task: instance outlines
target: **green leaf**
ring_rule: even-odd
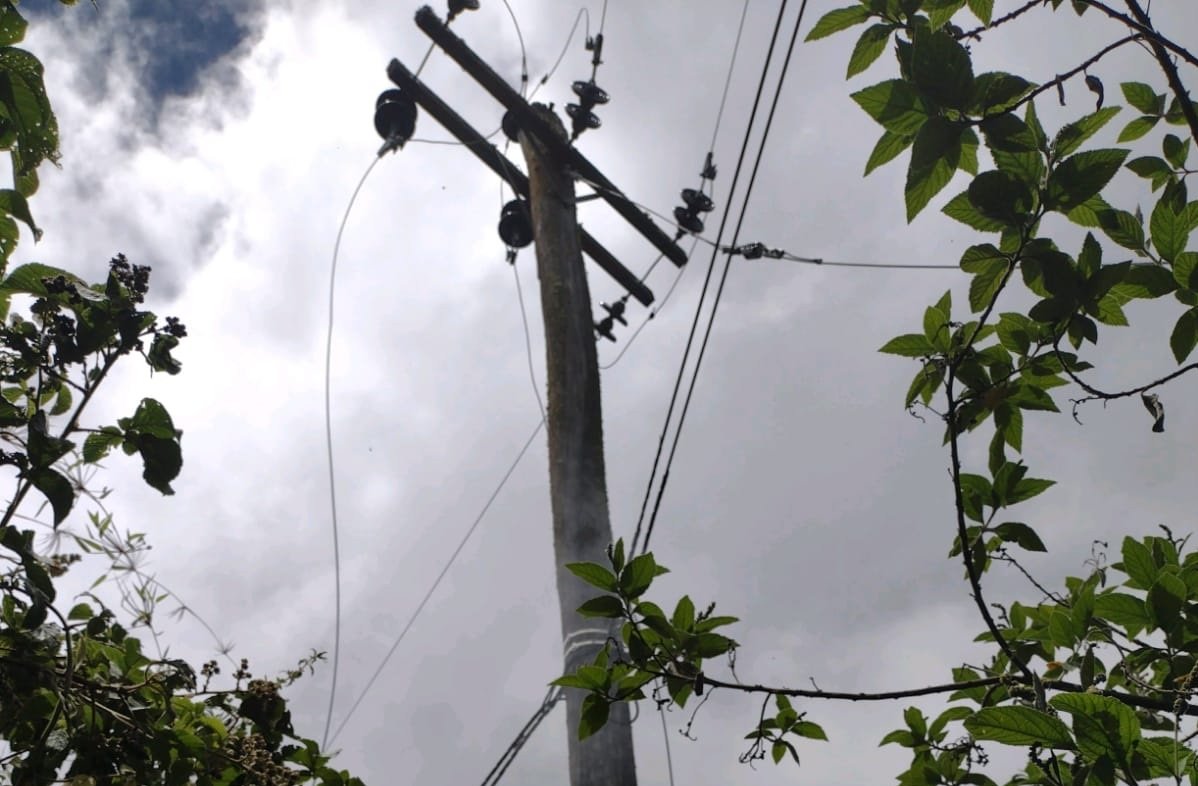
[[[865,167],[864,176],[868,176],[872,171],[897,157],[911,145],[914,138],[913,136],[896,134],[888,130],[885,130],[872,151]]]
[[[796,722],[791,728],[790,732],[804,738],[827,741],[828,738],[823,728],[816,723],[804,720]]]
[[[1048,209],[1067,212],[1100,192],[1110,181],[1121,167],[1129,152],[1124,149],[1099,149],[1076,154],[1062,161],[1049,176],[1045,204]]]
[[[717,657],[726,653],[735,646],[735,642],[730,638],[714,633],[703,633],[697,635],[692,642],[690,648],[697,656],[704,658]]]
[[[939,30],[965,5],[966,0],[922,0],[922,10],[926,12],[932,29]]]
[[[85,282],[69,272],[59,268],[37,263],[29,263],[17,267],[4,280],[0,287],[1,291],[29,294],[43,298],[49,294],[45,284],[45,280],[61,277],[68,283],[87,288]]]
[[[42,231],[37,225],[32,216],[26,199],[19,191],[11,189],[0,189],[0,210],[25,223],[30,229],[34,236],[35,240],[40,240],[42,236]]]
[[[1008,495],[1007,504],[1016,504],[1027,500],[1039,495],[1056,484],[1054,480],[1031,478],[1025,478],[1019,480],[1012,493]]]
[[[30,471],[26,476],[33,486],[45,496],[52,506],[54,525],[56,528],[68,515],[73,506],[75,498],[75,493],[73,485],[70,480],[60,473],[48,467],[44,466]]]
[[[692,630],[695,624],[695,608],[693,603],[689,597],[684,595],[677,603],[671,622],[674,628],[683,631],[688,631]]]
[[[1162,150],[1166,157],[1173,166],[1179,169],[1184,168],[1188,157],[1190,142],[1189,138],[1183,142],[1179,137],[1173,134],[1166,134],[1162,141]]]
[[[1026,524],[1018,522],[1006,522],[995,528],[996,534],[1005,542],[1015,543],[1027,551],[1040,552],[1046,552],[1047,550],[1043,542],[1035,531]]]
[[[1156,581],[1158,570],[1151,552],[1145,544],[1130,537],[1125,537],[1121,548],[1122,568],[1130,580],[1129,585],[1139,589],[1148,590]]]
[[[970,9],[982,24],[987,26],[991,23],[991,19],[993,11],[994,0],[968,0],[968,5]]]
[[[908,222],[912,221],[934,196],[948,184],[959,165],[961,153],[961,137],[964,126],[934,116],[921,127],[914,140],[905,189],[905,197]]]
[[[1147,115],[1160,115],[1164,110],[1164,96],[1158,96],[1151,86],[1138,82],[1123,82],[1121,86],[1124,97],[1134,108]]]
[[[1005,226],[1019,226],[1033,209],[1033,195],[1030,189],[1017,177],[998,169],[982,173],[973,179],[968,188],[967,192],[970,203],[985,217],[997,220]]]
[[[1149,223],[1152,241],[1160,257],[1167,261],[1171,262],[1185,250],[1192,228],[1187,218],[1175,212],[1172,200],[1166,195],[1159,200],[1153,210]]]
[[[940,106],[964,111],[969,102],[974,82],[972,64],[968,51],[951,36],[942,31],[934,31],[916,27],[912,43],[911,78],[919,92]]]
[[[578,736],[580,740],[586,739],[601,729],[607,722],[609,716],[610,706],[607,700],[603,697],[592,693],[586,696],[583,702],[579,723]]]
[[[46,159],[56,163],[59,159],[57,122],[47,97],[43,81],[43,67],[39,60],[27,51],[10,47],[0,47],[0,101],[7,109],[6,119],[15,135],[21,155],[20,168],[15,174],[22,176],[35,169]]]
[[[124,438],[123,432],[119,428],[108,426],[97,432],[90,433],[84,441],[83,458],[85,463],[94,463],[103,459],[111,450],[122,442]]]
[[[618,618],[623,616],[624,610],[623,605],[618,597],[609,595],[592,598],[581,605],[577,610],[579,614],[588,617]]]
[[[901,136],[914,136],[928,119],[928,109],[924,102],[906,82],[896,79],[882,82],[853,93],[851,97],[872,118],[887,130]]]
[[[85,621],[90,619],[96,615],[91,607],[86,603],[78,603],[68,612],[67,619],[70,621]]]
[[[964,720],[964,726],[977,739],[992,740],[1006,745],[1023,746],[1038,744],[1044,747],[1072,750],[1076,747],[1067,727],[1059,719],[1027,706],[985,707]]]
[[[637,598],[647,590],[653,579],[658,575],[657,566],[652,553],[645,553],[632,559],[621,574],[619,580],[619,591],[628,598]]]
[[[855,45],[848,64],[846,78],[850,78],[866,70],[882,53],[885,49],[891,33],[896,29],[896,25],[885,23],[872,25],[863,32]]]
[[[806,37],[804,41],[812,41],[821,39],[864,22],[870,17],[869,11],[864,5],[855,5],[829,11],[818,20]]]
[[[880,348],[879,352],[908,357],[922,357],[934,355],[936,351],[924,335],[916,334],[906,334],[892,339]]]
[[[992,151],[1001,151],[1015,153],[1038,152],[1039,142],[1036,134],[1027,123],[1012,112],[988,116],[981,121],[980,127]]]
[[[970,114],[985,115],[1008,110],[1034,86],[1022,77],[1003,72],[986,72],[979,75],[974,79],[973,92],[969,108]]]
[[[1116,625],[1127,629],[1129,634],[1133,636],[1139,632],[1152,626],[1152,621],[1148,614],[1144,600],[1125,593],[1110,592],[1096,597],[1094,610],[1096,615]]]
[[[974,313],[978,313],[988,306],[1000,287],[1010,267],[1007,257],[990,243],[970,247],[963,255],[960,264],[963,270],[974,275],[970,285],[969,296],[970,308]]]
[[[589,584],[603,590],[616,593],[617,589],[616,577],[606,568],[597,563],[569,563],[565,567],[577,576]]]
[[[1154,180],[1171,177],[1174,171],[1164,159],[1154,156],[1141,156],[1126,163],[1125,167],[1143,178]]]
[[[1118,762],[1125,761],[1140,736],[1140,724],[1134,711],[1114,698],[1093,693],[1056,694],[1049,702],[1056,710],[1073,715],[1078,750],[1088,757],[1093,758],[1108,755]]]
[[[1172,269],[1172,276],[1179,286],[1187,290],[1198,291],[1198,252],[1184,252],[1177,255],[1173,262]]]
[[[12,3],[6,0],[0,6],[0,45],[9,46],[18,43],[23,40],[27,27],[27,23]]]
[[[697,621],[694,628],[696,632],[707,632],[712,630],[717,627],[733,624],[739,621],[738,617],[728,616],[713,616]]]
[[[1134,215],[1126,211],[1115,209],[1110,209],[1097,213],[1099,225],[1110,239],[1121,246],[1137,252],[1143,252],[1145,243],[1145,234],[1141,224]]]
[[[34,468],[49,467],[65,455],[74,447],[74,443],[67,439],[56,437],[50,433],[47,418],[45,411],[39,410],[28,422],[28,435],[26,449],[30,464]]]
[[[1167,632],[1173,630],[1181,620],[1181,613],[1187,597],[1187,589],[1183,580],[1170,573],[1161,573],[1147,594],[1147,608],[1153,621],[1157,627]]]
[[[1174,326],[1170,339],[1170,346],[1176,360],[1179,364],[1183,363],[1193,350],[1198,341],[1198,306],[1183,313]]]
[[[1117,105],[1103,108],[1061,128],[1052,144],[1053,155],[1058,158],[1073,153],[1088,139],[1104,126],[1116,115],[1122,110]]]
[[[1141,138],[1151,131],[1156,125],[1160,118],[1156,116],[1141,116],[1130,121],[1121,132],[1117,139],[1117,143],[1125,143]]]
[[[967,190],[960,193],[946,204],[941,210],[944,214],[979,231],[988,232],[997,232],[1002,230],[1007,226],[1004,222],[984,216],[972,203]]]

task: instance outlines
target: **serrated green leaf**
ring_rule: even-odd
[[[1198,341],[1198,307],[1185,311],[1176,322],[1170,337],[1170,346],[1176,360],[1179,364],[1183,363],[1193,350]]]
[[[1005,542],[1015,543],[1025,550],[1036,552],[1046,552],[1047,550],[1039,535],[1029,526],[1020,522],[1006,522],[995,528],[996,534]]]
[[[1158,96],[1151,86],[1138,82],[1123,82],[1121,86],[1124,97],[1134,108],[1147,115],[1161,114],[1164,109],[1164,96]]]
[[[1162,259],[1171,262],[1186,249],[1192,229],[1186,218],[1175,212],[1172,200],[1164,195],[1155,205],[1149,221],[1149,227],[1153,244]]]
[[[972,64],[968,51],[951,36],[944,32],[917,27],[913,38],[910,71],[912,80],[918,91],[942,107],[964,110],[969,103],[974,84]]]
[[[616,618],[623,616],[624,610],[620,599],[611,595],[606,595],[590,599],[581,605],[577,610],[582,616],[591,617]]]
[[[1122,568],[1130,580],[1129,585],[1139,589],[1147,590],[1155,583],[1158,573],[1158,569],[1151,552],[1145,544],[1130,537],[1125,537],[1121,547]]]
[[[1145,245],[1145,236],[1143,227],[1133,214],[1123,210],[1110,209],[1097,213],[1099,225],[1106,235],[1114,242],[1125,248],[1142,253]]]
[[[609,716],[610,706],[606,699],[595,694],[590,694],[584,698],[578,728],[578,738],[582,740],[589,737],[601,729],[607,722]]]
[[[991,22],[994,0],[968,0],[968,5],[970,9],[982,24],[988,26]]]
[[[1048,209],[1067,212],[1100,192],[1110,181],[1118,171],[1128,154],[1129,150],[1112,148],[1087,151],[1073,155],[1060,163],[1049,176],[1045,204]]]
[[[864,5],[854,5],[833,10],[828,12],[818,20],[806,37],[804,41],[812,41],[821,39],[864,22],[869,18],[869,11]]]
[[[892,339],[880,348],[879,352],[907,357],[922,357],[934,355],[935,350],[925,336],[918,334],[906,334]]]
[[[636,598],[643,594],[657,575],[657,566],[652,553],[644,553],[630,560],[619,578],[618,584],[620,592],[629,598]]]
[[[864,175],[868,176],[874,170],[897,157],[911,145],[914,137],[905,135],[899,135],[885,129],[872,151],[865,167]]]
[[[856,42],[847,67],[846,78],[850,78],[866,70],[882,53],[885,49],[891,33],[896,29],[895,25],[887,23],[879,23],[866,28]]]
[[[963,721],[966,728],[976,739],[991,740],[1007,745],[1022,746],[1038,744],[1046,748],[1072,750],[1076,747],[1068,728],[1057,718],[1032,708],[1023,706],[985,707]]]
[[[1122,130],[1117,139],[1117,143],[1125,143],[1141,138],[1150,132],[1155,126],[1159,120],[1159,117],[1151,116],[1141,116],[1130,121]]]
[[[65,520],[73,506],[75,498],[74,486],[68,478],[46,465],[29,471],[26,476],[33,486],[46,497],[50,504],[53,512],[53,520],[55,528]]]
[[[905,197],[908,222],[912,221],[934,196],[948,184],[960,163],[962,126],[939,117],[930,118],[921,128],[914,139],[905,189]]]
[[[1152,622],[1146,610],[1145,602],[1139,598],[1125,593],[1112,592],[1097,596],[1095,600],[1095,614],[1100,617],[1128,630],[1129,635],[1135,636],[1141,631],[1151,626]]]
[[[1121,108],[1117,106],[1110,106],[1098,110],[1072,123],[1067,124],[1060,129],[1052,144],[1053,155],[1059,158],[1073,153],[1088,139],[1104,126],[1120,112]]]
[[[925,103],[905,81],[895,79],[882,82],[853,93],[851,97],[867,114],[887,130],[901,136],[914,136],[928,119],[929,112]]]

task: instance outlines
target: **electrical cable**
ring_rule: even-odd
[[[648,323],[656,317],[666,305],[678,284],[682,276],[688,268],[684,266],[679,268],[670,286],[660,302],[656,304],[630,337],[626,341],[617,356],[609,363],[598,366],[602,370],[608,370],[617,364],[632,345]],[[644,281],[662,257],[660,254],[640,281]],[[697,236],[687,253],[689,259],[697,245]]]
[[[729,65],[715,122],[709,150],[714,150],[720,127],[729,91],[737,56],[739,50],[748,10],[749,0],[744,0],[741,16],[738,27],[731,58]]]
[[[644,547],[647,551],[669,475],[669,471],[675,456],[682,431],[714,324],[718,308],[731,266],[731,254],[728,255],[716,292],[703,339],[696,360],[687,394],[683,404],[670,452],[662,476],[654,506],[646,531]],[[736,226],[733,233],[731,245],[735,247],[746,214],[783,87],[807,5],[807,0],[802,0],[768,115],[765,123],[753,168],[749,178]],[[713,264],[717,252],[713,252]]]
[[[580,23],[585,15],[586,25],[584,29],[584,39],[590,39],[590,21],[589,10],[584,6],[579,10],[562,50],[554,64],[538,82],[533,89],[527,100],[531,101],[537,91],[549,81],[562,63]]]
[[[661,720],[666,756],[668,774],[670,786],[674,786],[674,779],[671,750],[668,731],[665,716],[665,708],[659,705],[658,709]]]
[[[528,86],[529,77],[527,66],[527,54],[521,28],[514,11],[511,6],[509,0],[503,0],[505,6],[514,25],[521,51],[521,82],[520,95],[523,97]]]
[[[511,265],[515,280],[523,327],[530,380],[542,419],[546,418],[546,411],[535,374],[530,332],[529,327],[527,313],[525,306],[519,272],[513,259]]]
[[[444,565],[400,632],[395,638],[386,654],[367,682],[330,738],[330,743],[334,743],[377,679],[424,609],[430,599],[468,542],[546,423],[541,418],[519,451],[496,487]]]
[[[336,694],[339,666],[341,631],[341,593],[339,531],[337,509],[331,414],[331,372],[333,331],[334,327],[336,270],[342,238],[350,213],[365,182],[382,157],[375,156],[362,175],[353,191],[344,213],[335,239],[330,270],[330,276],[324,376],[324,407],[328,473],[334,560],[335,586],[335,622],[332,673],[332,681],[321,748],[324,748],[328,740]]]
[[[502,778],[519,752],[531,737],[533,732],[564,696],[562,690],[556,687],[550,687],[542,703],[521,729],[497,762],[484,778],[480,786],[495,786]]]
[[[713,253],[704,281],[673,390],[651,471],[650,478],[635,529],[630,553],[636,553],[646,512],[675,407],[705,300],[714,270],[718,248]],[[788,0],[782,1],[772,34],[741,147],[729,192],[729,201],[734,196],[747,152],[760,103]],[[719,246],[730,211],[727,207],[723,212],[715,244]]]

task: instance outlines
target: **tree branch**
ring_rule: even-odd
[[[1145,33],[1158,62],[1174,94],[1190,128],[1193,139],[1198,143],[1198,114],[1181,79],[1177,68],[1165,47],[1156,35],[1150,19],[1137,0],[1125,0],[1126,4],[1131,12],[1144,28],[1151,31],[1152,35]]]
[[[1079,0],[1087,5],[1096,9],[1112,18],[1119,20],[1145,37],[1159,44],[1192,65],[1198,67],[1198,58],[1186,49],[1160,34],[1149,26],[1145,26],[1135,19],[1108,6],[1100,0]]]
[[[1006,15],[997,19],[992,20],[990,24],[980,26],[955,36],[959,40],[963,38],[967,38],[981,41],[980,34],[994,29],[1016,18],[1035,7],[1046,5],[1049,0],[1030,0],[1025,5]]]
[[[1079,399],[1073,399],[1074,408],[1073,415],[1077,421],[1077,407],[1089,401],[1098,400],[1114,400],[1144,393],[1152,389],[1163,385],[1185,374],[1198,369],[1198,363],[1191,363],[1163,377],[1146,384],[1130,389],[1113,393],[1103,391],[1094,387],[1085,381],[1064,362],[1060,352],[1058,339],[1053,345],[1054,354],[1062,361],[1063,370],[1070,379],[1090,395]]]
[[[1027,103],[1043,92],[1062,84],[1069,79],[1083,72],[1112,51],[1129,43],[1136,42],[1148,36],[1137,33],[1121,39],[1105,47],[1097,53],[1070,71],[1057,75],[1056,78],[1039,86],[1010,108],[1009,112]]]

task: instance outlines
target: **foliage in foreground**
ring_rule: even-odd
[[[209,687],[221,670],[214,660],[197,670],[183,660],[153,654],[93,592],[70,600],[59,597],[55,583],[82,555],[57,550],[63,542],[73,542],[82,551],[112,560],[112,568],[128,577],[139,575],[134,554],[144,547],[140,534],[120,534],[87,484],[99,462],[115,450],[140,459],[146,484],[168,495],[182,467],[181,434],[160,402],[145,397],[128,416],[108,424],[84,424],[86,410],[117,363],[139,355],[152,371],[177,374],[181,366],[172,354],[187,331],[175,317],[162,320],[143,308],[151,271],[119,256],[111,261],[106,281],[90,285],[65,270],[27,263],[4,275],[18,238],[17,219],[40,236],[26,200],[38,189],[37,166],[58,158],[58,128],[43,85],[41,62],[17,47],[27,25],[11,3],[0,0],[0,149],[11,154],[14,188],[0,190],[0,440],[0,467],[14,482],[8,504],[0,510],[0,783],[29,786],[66,782],[75,786],[137,785],[286,786],[306,781],[332,786],[347,786],[361,782],[331,767],[315,742],[295,734],[281,689],[309,671],[322,656],[316,652],[278,679],[253,678],[245,661],[234,665],[228,688]],[[136,611],[131,626],[146,628],[157,639],[152,617],[156,604],[171,593],[144,575],[136,585],[118,579],[125,609]],[[98,506],[81,529],[69,529],[68,519],[82,497]],[[29,494],[42,501],[48,522],[18,512]],[[49,550],[39,549],[34,541],[38,526],[50,531]]]
[[[807,37],[815,40],[864,24],[850,57],[849,78],[869,69],[893,39],[898,75],[855,92],[851,98],[884,129],[866,164],[866,174],[910,151],[903,199],[911,221],[962,171],[969,176],[968,187],[948,200],[941,212],[990,237],[964,251],[959,265],[970,278],[967,316],[956,315],[948,292],[925,311],[919,330],[891,339],[881,351],[918,360],[920,366],[905,396],[905,407],[927,411],[943,423],[955,496],[951,557],[961,560],[984,629],[976,640],[992,645],[988,662],[957,666],[946,684],[867,694],[758,685],[713,677],[709,661],[734,654],[736,643],[715,630],[736,621],[682,598],[669,614],[645,597],[654,577],[664,571],[649,553],[626,557],[622,542],[609,550],[609,565],[575,564],[570,569],[604,593],[581,607],[581,614],[618,620],[621,630],[594,662],[558,679],[555,684],[587,691],[580,733],[586,737],[605,724],[611,702],[655,699],[679,704],[718,689],[760,694],[764,699],[743,760],[799,758],[799,741],[826,736],[804,709],[814,700],[888,701],[936,694],[951,705],[932,719],[915,706],[903,713],[904,724],[881,741],[911,749],[911,766],[897,777],[904,786],[975,784],[1131,784],[1164,778],[1198,784],[1198,756],[1195,752],[1198,680],[1198,554],[1172,533],[1122,540],[1119,562],[1107,565],[1100,545],[1085,576],[1066,578],[1063,589],[1049,589],[1018,564],[1020,551],[1044,551],[1043,540],[1012,508],[1050,489],[1053,480],[1032,477],[1021,458],[1026,413],[1059,413],[1056,389],[1074,385],[1073,416],[1086,402],[1141,398],[1154,432],[1164,430],[1165,405],[1156,389],[1198,367],[1185,364],[1198,342],[1198,252],[1187,250],[1198,221],[1198,203],[1187,199],[1188,154],[1198,135],[1198,108],[1189,98],[1177,69],[1198,67],[1198,58],[1155,28],[1139,0],[1124,0],[1125,12],[1097,0],[1033,0],[996,19],[992,0],[864,0],[824,15]],[[973,53],[999,25],[1019,25],[1062,8],[1103,15],[1126,35],[1072,69],[1041,84],[1008,72],[974,73]],[[1126,304],[1168,296],[1182,304],[1167,341],[1180,367],[1154,380],[1113,391],[1100,390],[1083,376],[1093,365],[1100,326],[1127,326]],[[1124,108],[1110,105],[1095,66],[1106,54],[1127,45],[1141,45],[1161,67],[1166,91],[1135,81],[1119,85],[1135,116],[1123,124],[1115,147],[1087,146]],[[1042,600],[993,604],[983,595],[982,577],[997,562],[1021,570]],[[1064,104],[1070,79],[1088,90],[1072,96],[1097,105],[1049,134],[1036,113],[1036,100],[1046,95]],[[987,770],[986,742],[1027,749],[1027,767],[998,781]],[[1148,210],[1118,208],[1108,201],[1109,185],[1122,170],[1141,178]],[[987,465],[966,472],[960,445],[990,427]],[[999,311],[997,302],[1018,281],[1035,297],[1030,309]],[[1067,221],[1086,230],[1079,248],[1067,251],[1048,235],[1066,236]],[[966,6],[981,26],[963,29]]]

